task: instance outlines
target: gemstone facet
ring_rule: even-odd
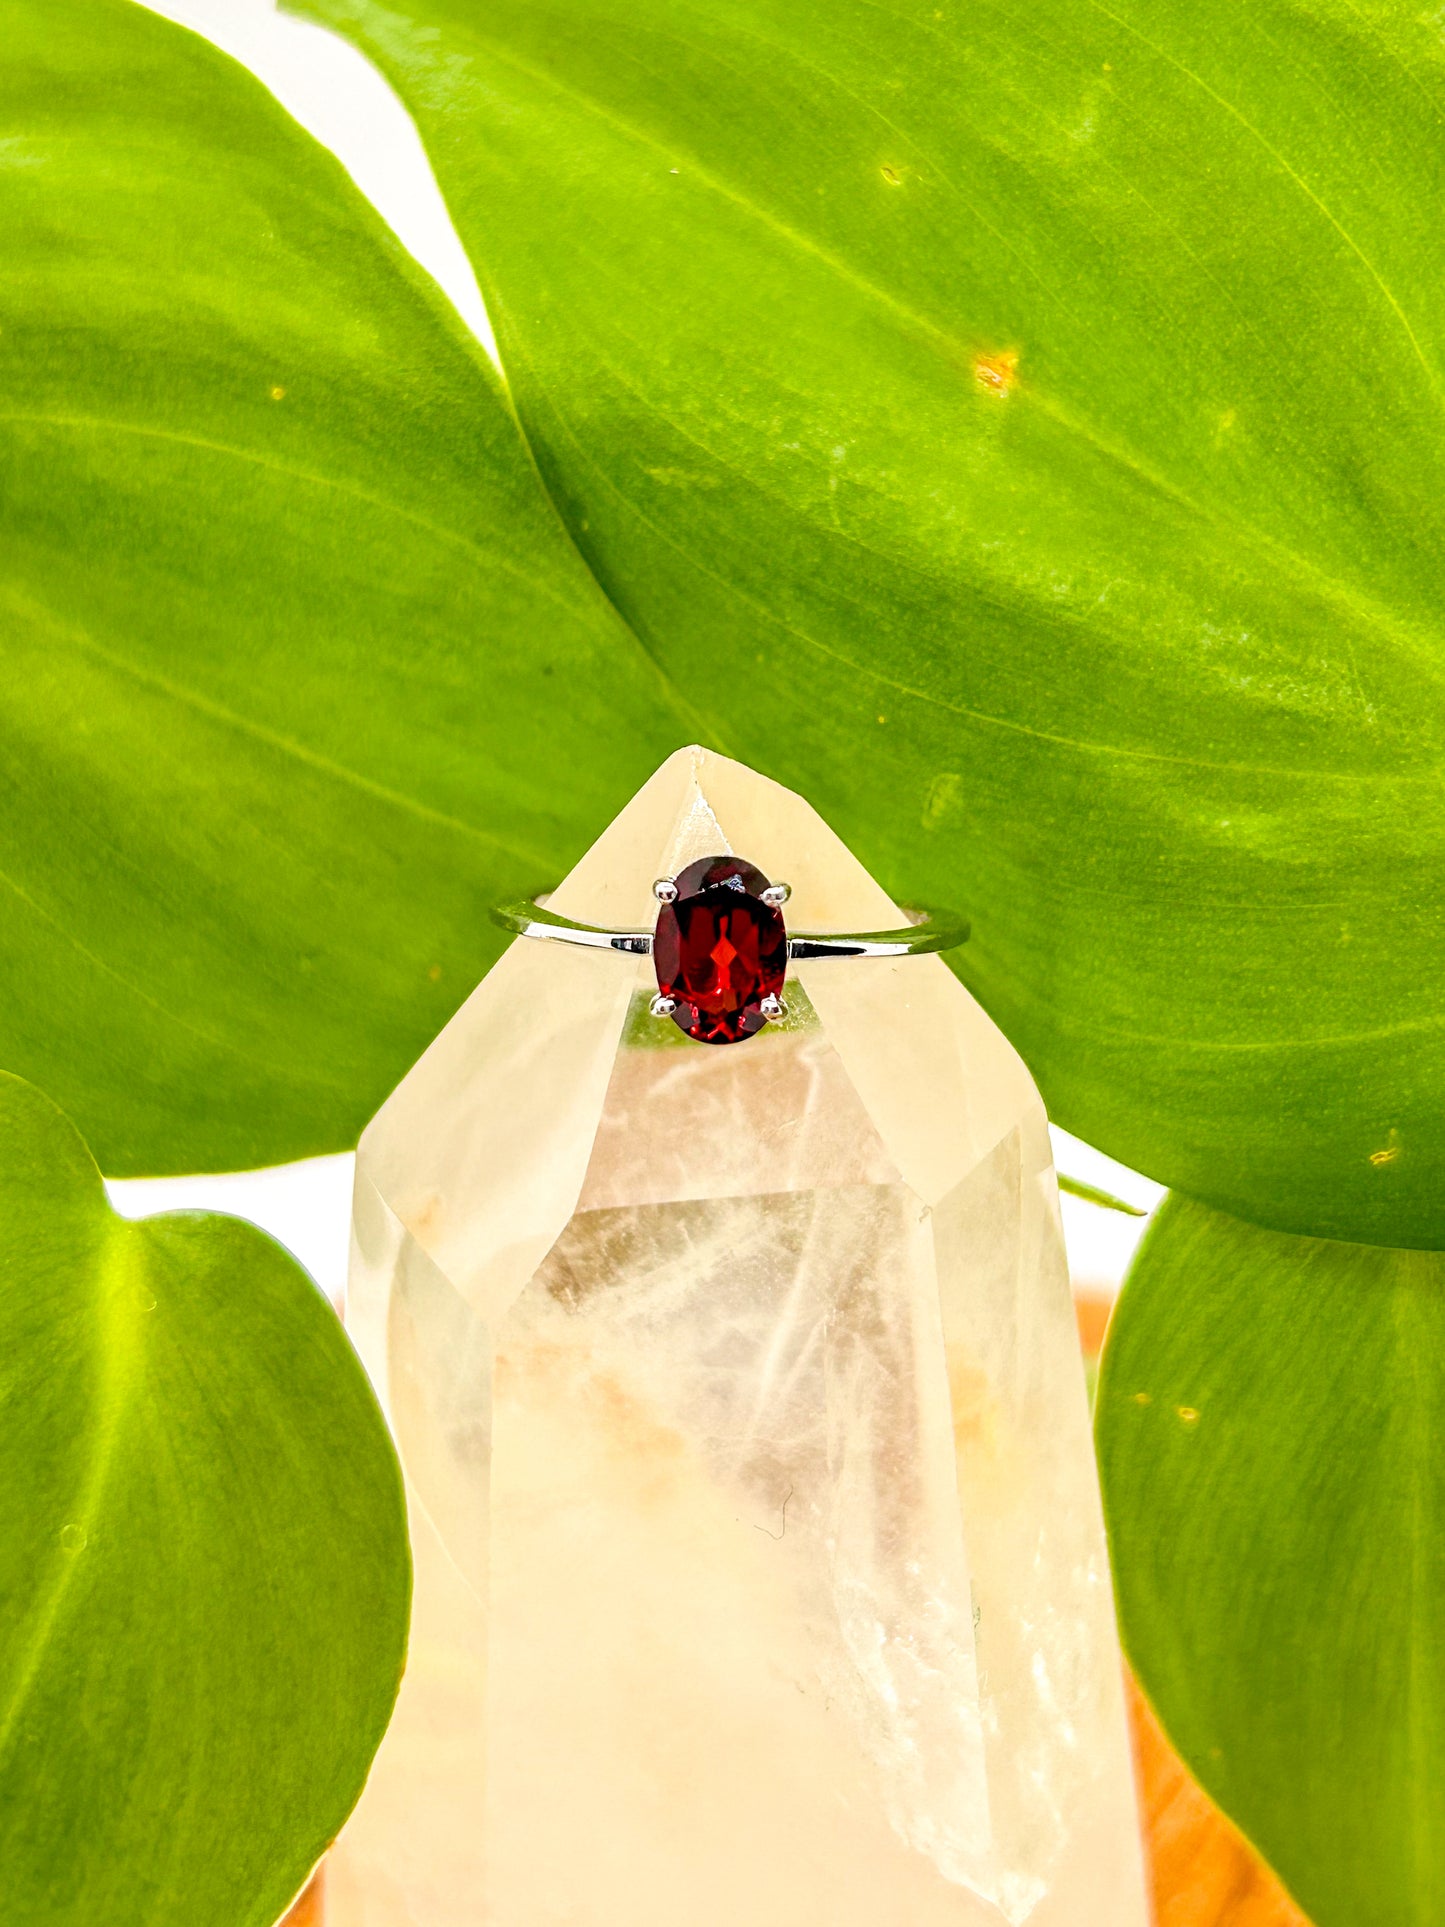
[[[657,919],[653,953],[660,996],[673,1000],[672,1020],[693,1040],[717,1044],[736,1042],[755,1034],[767,1023],[763,1000],[781,997],[787,965],[787,936],[781,909],[762,900],[769,881],[755,865],[734,856],[713,856],[690,863],[675,879],[676,898],[662,903]]]

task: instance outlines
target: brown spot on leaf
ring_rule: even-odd
[[[976,382],[984,390],[1001,398],[1009,396],[1016,386],[1019,355],[1017,350],[1007,349],[974,355],[973,371]]]
[[[1386,1144],[1368,1154],[1368,1160],[1371,1166],[1378,1169],[1389,1165],[1396,1161],[1400,1154],[1399,1134],[1397,1129],[1392,1128],[1387,1132]]]

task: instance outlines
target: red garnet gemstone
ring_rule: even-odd
[[[787,937],[781,910],[761,900],[769,881],[754,865],[729,855],[695,861],[676,877],[677,899],[659,910],[652,952],[660,991],[677,1003],[672,1018],[691,1039],[716,1044],[735,1042],[755,1034],[766,1022],[759,1006],[765,997],[782,994],[787,964]]]

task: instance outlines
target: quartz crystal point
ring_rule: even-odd
[[[1147,1917],[1111,1592],[1044,1111],[1022,1062],[939,957],[800,963],[788,983],[789,1017],[739,1045],[710,1049],[649,1014],[649,961],[518,938],[373,1121],[358,1154],[349,1319],[393,1424],[407,1474],[416,1577],[410,1660],[396,1715],[361,1803],[327,1864],[327,1927],[976,1927],[1143,1927]],[[797,929],[882,929],[904,918],[802,799],[726,759],[688,748],[659,769],[549,899],[565,916],[615,926],[652,924],[652,882],[701,857],[734,851],[793,884],[788,920]]]

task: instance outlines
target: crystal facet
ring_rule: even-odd
[[[763,900],[769,881],[753,864],[732,856],[712,856],[691,863],[676,877],[676,897],[664,903],[657,917],[653,955],[659,994],[674,1000],[673,1020],[691,1039],[717,1044],[739,1041],[760,1031],[766,1020],[763,1002],[781,996],[787,968],[787,935],[781,909]]]
[[[1020,1060],[939,958],[799,964],[784,1018],[742,1052],[695,1050],[650,1014],[646,962],[518,939],[374,1120],[358,1155],[350,1320],[395,1429],[407,1475],[417,1581],[409,1673],[365,1796],[327,1864],[328,1927],[1021,1927],[1144,1927],[1147,1918],[1110,1587],[1044,1112]],[[566,916],[618,927],[645,921],[655,879],[724,849],[750,849],[793,884],[792,908],[807,929],[888,928],[901,914],[803,800],[729,761],[691,749],[665,763],[549,900]]]

